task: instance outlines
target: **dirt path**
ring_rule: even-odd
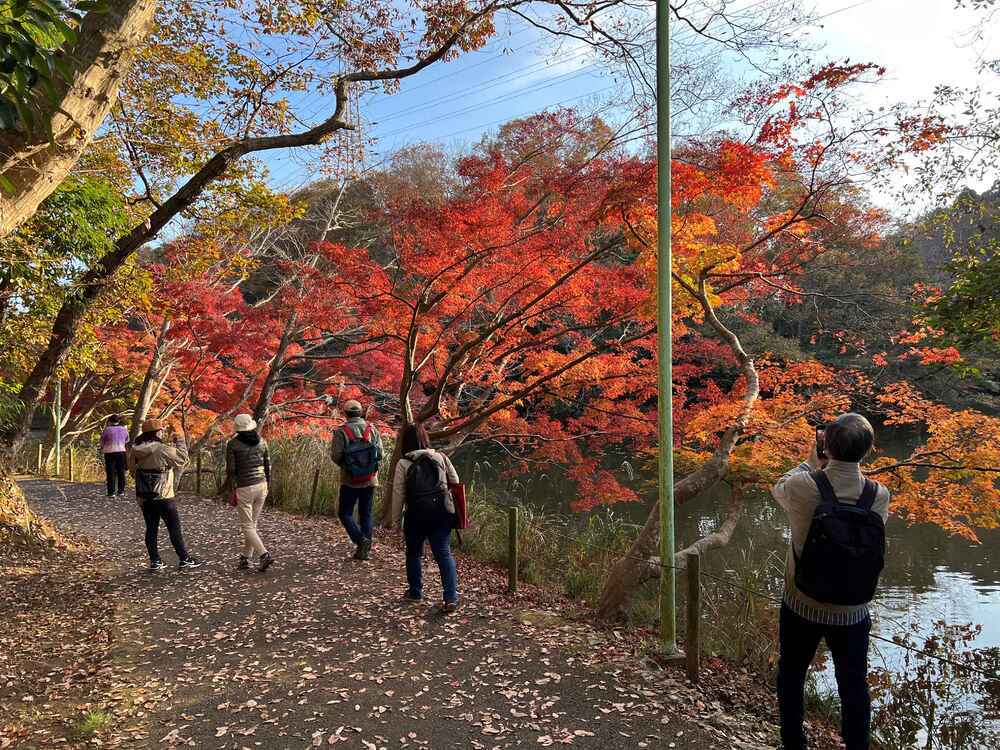
[[[426,605],[405,605],[401,549],[389,540],[378,540],[371,561],[356,563],[343,531],[330,519],[309,519],[267,511],[260,532],[279,562],[265,574],[235,570],[238,530],[230,508],[186,496],[179,504],[189,547],[210,563],[197,571],[177,571],[164,533],[160,542],[167,571],[147,573],[140,517],[132,499],[106,499],[99,486],[28,480],[21,484],[35,510],[89,543],[89,551],[42,561],[0,560],[0,581],[16,581],[15,590],[0,594],[0,621],[12,626],[0,639],[0,706],[0,747],[111,747],[300,748],[331,745],[347,748],[470,748],[486,750],[521,747],[733,749],[773,747],[771,729],[754,718],[734,716],[685,685],[681,675],[637,659],[624,639],[507,597],[501,576],[468,559],[458,559],[463,608],[455,616],[441,617],[433,606],[441,592],[433,560],[425,561]]]

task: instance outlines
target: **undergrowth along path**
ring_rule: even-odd
[[[502,573],[458,555],[462,609],[446,618],[433,605],[441,594],[436,568],[428,552],[425,567],[427,604],[407,605],[400,600],[405,587],[401,545],[392,537],[379,537],[369,562],[351,560],[352,548],[335,519],[302,517],[266,510],[260,532],[278,562],[266,574],[236,570],[239,536],[235,513],[225,505],[188,496],[178,498],[185,534],[193,553],[209,562],[197,571],[177,571],[164,531],[160,545],[167,571],[147,573],[141,517],[132,498],[108,499],[100,486],[25,479],[21,484],[33,509],[86,546],[79,552],[19,552],[0,558],[0,620],[11,624],[0,645],[0,748],[99,747],[304,748],[473,748],[477,750],[568,745],[584,748],[756,749],[773,747],[772,730],[758,718],[728,711],[685,682],[680,672],[661,670],[637,653],[628,636],[563,617],[557,607],[530,593],[509,597]]]

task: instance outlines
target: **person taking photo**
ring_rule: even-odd
[[[200,567],[203,563],[189,553],[184,540],[180,519],[175,502],[175,471],[181,469],[187,464],[188,454],[185,440],[182,432],[173,436],[169,443],[164,440],[164,428],[159,420],[149,419],[142,423],[142,432],[135,440],[128,454],[128,467],[134,478],[137,502],[143,515],[146,527],[145,542],[150,562],[150,571],[156,571],[165,568],[158,551],[158,532],[161,521],[166,525],[171,543],[177,555],[179,569],[190,569]]]
[[[885,487],[863,476],[860,465],[874,445],[874,430],[866,417],[848,412],[817,432],[806,460],[780,478],[772,490],[773,497],[787,513],[791,534],[786,563],[784,592],[779,621],[779,659],[777,685],[783,750],[804,750],[809,746],[803,727],[804,709],[803,694],[807,673],[821,639],[826,641],[833,661],[842,714],[841,733],[847,750],[868,750],[870,743],[871,701],[867,682],[869,636],[871,628],[870,606],[884,562],[885,544],[884,528],[891,495]]]

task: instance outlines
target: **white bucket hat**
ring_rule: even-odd
[[[236,432],[242,432],[256,430],[257,424],[250,414],[240,414],[235,417],[234,423]]]

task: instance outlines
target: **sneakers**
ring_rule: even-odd
[[[407,603],[420,603],[422,600],[422,596],[414,594],[411,590],[407,590],[403,596],[403,601]]]
[[[368,560],[372,545],[372,541],[369,539],[364,539],[358,545],[354,557],[357,560]]]
[[[154,572],[162,570],[168,567],[162,561],[158,560],[157,561],[151,562],[149,566],[149,571]]]
[[[119,497],[126,497],[126,493],[123,491],[116,494]]]
[[[238,568],[240,570],[249,570],[249,559],[245,556],[240,555],[239,559]]]
[[[203,561],[193,557],[189,557],[185,560],[180,561],[178,565],[178,569],[181,570],[193,569],[201,566],[204,564]]]
[[[459,603],[458,599],[453,601],[445,601],[442,606],[440,610],[442,614],[449,614],[455,612],[459,607]]]
[[[265,552],[260,558],[259,567],[259,571],[264,572],[274,563],[274,559],[269,552]]]

